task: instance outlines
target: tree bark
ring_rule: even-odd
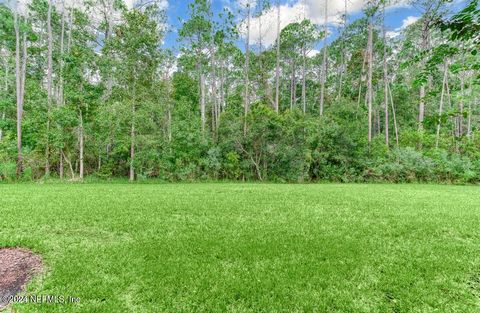
[[[474,105],[476,101],[474,94],[474,89],[473,91],[474,85],[473,83],[474,75],[473,73],[471,77],[470,86],[471,98],[469,102],[469,108],[467,124],[467,137],[470,138],[472,137],[472,108],[473,110],[472,101]]]
[[[9,70],[7,58],[6,56],[5,61],[5,77],[4,84],[5,82],[4,89],[5,94],[8,94],[8,80]],[[1,119],[2,123],[5,119],[6,113],[4,108],[4,110],[2,112]],[[2,141],[3,137],[3,128],[0,127],[0,141]]]
[[[342,63],[340,76],[339,81],[339,86],[337,98],[339,100],[342,94],[343,82],[343,78],[345,74],[346,76],[347,66],[346,42],[342,42]],[[348,1],[346,0],[344,2],[344,26],[343,30],[345,33],[347,29],[348,19],[347,21],[348,13]]]
[[[441,126],[441,117],[443,113],[444,99],[445,95],[446,85],[448,81],[448,61],[445,61],[444,66],[444,74],[442,86],[442,87],[439,110],[439,117],[437,122],[436,139],[436,147],[438,150],[439,144]]]
[[[280,31],[281,27],[280,22],[281,22],[280,17],[280,13],[281,9],[280,5],[280,1],[278,1],[277,4],[277,41],[276,62],[276,79],[275,77],[276,83],[276,91],[275,102],[275,106],[274,108],[277,113],[279,112],[279,107],[280,87],[280,48],[281,40],[280,36],[281,32]]]
[[[463,45],[462,48],[462,71],[458,74],[460,74],[460,87],[461,95],[459,103],[459,113],[460,113],[458,117],[458,137],[460,137],[463,135],[464,131],[463,127],[464,123],[464,119],[463,115],[464,111],[465,85],[465,73],[464,69],[465,63],[465,51]]]
[[[304,46],[303,51],[303,56],[302,75],[302,110],[305,115],[306,113],[306,49]]]
[[[389,94],[388,89],[388,75],[387,52],[387,39],[386,35],[385,14],[385,1],[383,4],[383,33],[384,55],[383,63],[384,85],[384,107],[385,131],[384,129],[385,135],[385,143],[388,148],[389,146],[389,119],[388,98]]]
[[[306,69],[307,51],[306,42],[304,42],[302,46],[302,56],[303,60],[302,69],[302,111],[305,115],[306,113]],[[303,6],[304,20],[306,20],[306,5],[304,1]],[[304,36],[306,35],[304,31]]]
[[[49,160],[50,150],[49,143],[50,121],[50,114],[52,98],[52,78],[53,64],[52,53],[53,47],[52,24],[51,26],[52,5],[51,0],[48,0],[47,23],[48,48],[47,53],[47,125],[46,136],[45,159],[45,176],[49,177],[50,171],[50,165]]]
[[[26,40],[23,36],[23,52],[21,57],[21,45],[19,20],[18,13],[15,9],[14,16],[15,39],[16,45],[15,55],[16,69],[16,94],[17,116],[17,166],[16,171],[17,177],[20,177],[23,173],[22,139],[22,123],[23,113],[24,91],[24,79],[25,73],[23,69],[25,68],[26,52]]]
[[[420,87],[420,93],[419,114],[418,118],[419,124],[419,130],[423,130],[423,125],[425,113],[425,97],[426,95],[425,86],[422,82],[422,84]],[[423,24],[422,29],[422,49],[423,51],[427,51],[429,44],[429,36],[430,20],[428,16],[424,16]]]
[[[79,111],[79,162],[79,176],[80,180],[83,180],[84,176],[84,130],[83,115],[81,109]]]
[[[134,167],[135,155],[135,106],[136,105],[132,104],[132,116],[131,127],[131,131],[130,135],[131,135],[130,156],[129,181],[131,181],[131,182],[135,180],[135,171]]]
[[[396,114],[396,110],[394,104],[392,93],[390,86],[390,83],[388,83],[388,88],[390,99],[392,112],[394,125],[395,134],[396,144],[397,148],[399,148],[399,130],[397,122]]]
[[[205,86],[205,76],[202,72],[200,75],[200,85],[201,97],[200,102],[201,122],[201,129],[203,134],[205,133],[206,123],[206,115]]]
[[[251,11],[250,0],[248,0],[247,7],[247,24],[246,47],[245,70],[245,89],[244,112],[244,135],[246,135],[247,129],[247,117],[249,110],[250,103],[249,86],[250,82],[249,81],[249,77],[250,55],[250,31],[251,15]]]
[[[327,46],[328,28],[327,26],[328,22],[328,1],[330,0],[325,0],[325,8],[324,33],[325,31],[324,38],[323,56],[322,69],[321,86],[320,97],[320,106],[319,110],[320,116],[323,116],[324,111],[325,87],[326,82],[327,78],[327,68],[328,44]]]
[[[368,74],[367,91],[368,113],[368,142],[371,143],[372,141],[372,121],[373,99],[373,42],[373,17],[370,17],[370,20],[368,28]]]

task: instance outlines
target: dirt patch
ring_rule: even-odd
[[[8,305],[9,299],[13,296],[24,290],[25,286],[34,275],[40,273],[42,266],[41,258],[36,254],[29,250],[21,248],[0,248],[0,310]]]

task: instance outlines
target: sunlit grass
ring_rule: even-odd
[[[28,184],[24,185],[0,185],[0,246],[26,246],[40,253],[46,265],[46,273],[29,286],[29,293],[78,297],[82,300],[76,304],[15,304],[18,312],[480,312],[480,189],[476,187],[417,185],[287,185],[253,184],[106,184],[48,185]]]

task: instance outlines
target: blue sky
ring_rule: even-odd
[[[282,10],[282,27],[297,18],[303,14],[318,24],[322,24],[324,17],[324,0],[281,0]],[[188,18],[188,5],[193,0],[168,0],[168,6],[167,10],[168,22],[171,28],[165,39],[165,47],[177,49],[179,45],[177,41],[177,31],[181,24],[181,20]],[[395,5],[387,10],[387,29],[392,33],[397,32],[403,27],[407,26],[422,14],[417,9],[409,5],[407,0],[399,0],[400,4]],[[248,0],[212,0],[212,6],[215,16],[225,8],[227,8],[235,12],[242,9],[242,3]],[[359,18],[362,14],[361,9],[365,0],[349,0],[349,21]],[[329,0],[329,19],[333,22],[337,17],[339,12],[343,11],[344,5],[342,0]],[[267,27],[271,31],[266,30],[262,32],[267,40],[271,42],[274,38],[276,33],[275,27]],[[456,0],[450,7],[453,12],[464,6],[467,0]],[[275,12],[265,13],[262,23],[267,24],[270,19],[274,24],[276,16]],[[259,34],[255,29],[255,20],[254,18],[252,29],[252,41],[255,41],[255,33]],[[335,36],[335,31],[333,31],[329,39],[333,40]],[[330,29],[335,27],[335,23],[330,23]],[[237,22],[241,25],[241,19]],[[256,0],[249,0],[253,2]]]

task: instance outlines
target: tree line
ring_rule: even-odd
[[[332,24],[328,1],[323,2],[323,22],[321,26],[308,19],[307,4],[303,1],[304,13],[295,22],[282,26],[281,2],[244,0],[236,11],[229,10],[213,13],[211,0],[192,0],[188,6],[188,17],[180,23],[176,50],[163,48],[166,33],[170,31],[162,1],[142,1],[130,9],[122,0],[82,0],[70,4],[63,0],[33,0],[25,7],[13,1],[0,4],[0,35],[3,89],[0,98],[0,180],[27,180],[53,177],[82,181],[86,176],[102,178],[127,177],[131,180],[154,178],[173,181],[217,179],[287,181],[413,181],[478,182],[480,178],[479,102],[480,32],[478,0],[470,0],[459,12],[451,12],[449,0],[412,0],[410,4],[422,14],[417,21],[395,32],[388,31],[386,13],[394,1],[367,0],[361,18],[349,18],[348,0]],[[276,31],[274,43],[266,44],[266,33]],[[331,43],[328,36],[332,30],[338,34]]]

